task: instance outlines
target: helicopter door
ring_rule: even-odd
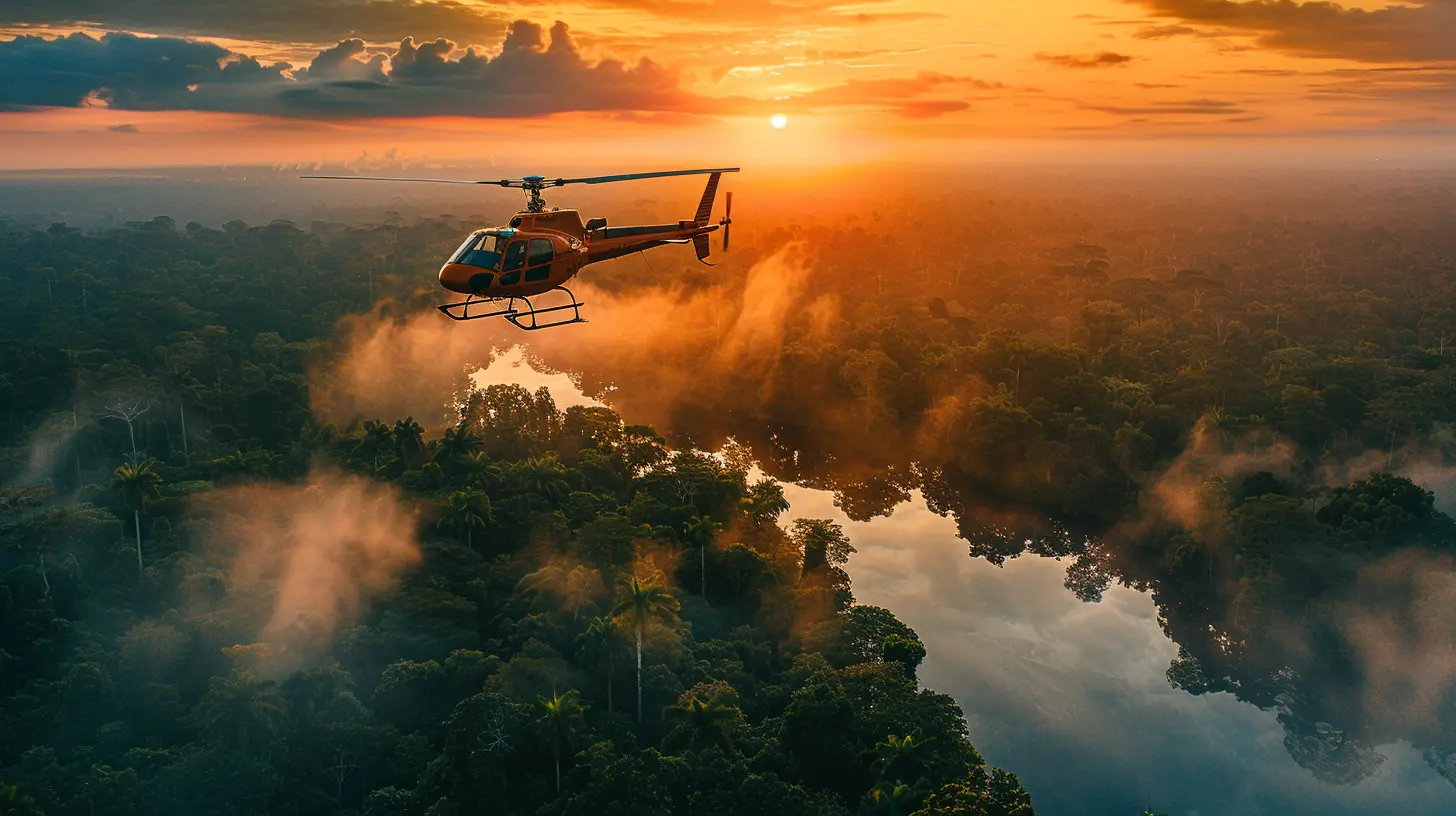
[[[504,258],[501,277],[499,283],[504,286],[512,285],[520,282],[523,269],[526,265],[527,253],[527,246],[526,241],[514,241],[508,245]]]
[[[541,281],[549,278],[551,273],[551,263],[554,254],[551,240],[544,238],[534,238],[529,241],[528,268],[524,276],[527,282]]]

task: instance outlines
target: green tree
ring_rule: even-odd
[[[680,604],[669,590],[653,582],[645,581],[634,574],[625,578],[619,587],[617,602],[611,612],[612,617],[625,620],[635,635],[636,659],[637,722],[641,723],[643,718],[642,697],[642,661],[643,643],[648,623],[655,618],[670,626],[676,619]]]
[[[214,741],[247,754],[258,752],[267,753],[268,748],[282,733],[288,717],[287,703],[278,692],[276,684],[270,680],[259,680],[249,673],[234,670],[227,678],[215,677],[210,680],[207,691],[194,713],[194,719]]]
[[[424,462],[423,433],[423,427],[411,417],[401,420],[397,420],[393,429],[393,435],[396,452],[407,468],[413,470],[422,466]]]
[[[158,489],[162,483],[162,477],[155,470],[156,461],[150,459],[135,463],[126,463],[117,468],[113,474],[113,485],[122,496],[128,508],[133,510],[134,517],[137,563],[139,572],[143,569],[142,540],[140,521],[140,514],[145,505],[157,495]]]
[[[543,741],[551,750],[555,768],[555,788],[558,795],[561,790],[561,753],[574,747],[578,730],[582,726],[584,710],[575,689],[561,694],[538,698],[537,724]]]
[[[694,516],[684,525],[684,535],[687,543],[697,545],[700,557],[700,596],[706,598],[706,548],[714,540],[723,526],[710,518],[699,516]]]
[[[892,734],[875,746],[875,759],[872,765],[872,770],[880,780],[891,782],[915,782],[920,776],[919,756],[934,742],[934,738],[918,738],[914,735],[897,736]]]
[[[611,617],[592,617],[585,630],[577,638],[582,657],[590,665],[604,669],[608,713],[614,710],[614,702],[613,691],[616,659],[623,649],[620,629]]]
[[[663,748],[670,753],[685,750],[696,750],[709,745],[714,745],[722,749],[726,755],[733,752],[732,730],[743,718],[740,710],[715,701],[703,701],[695,696],[663,709],[668,719],[674,725],[663,738]]]
[[[473,531],[484,529],[494,522],[494,513],[489,497],[479,490],[469,489],[452,492],[448,497],[437,523],[437,527],[442,527],[458,533],[463,533],[466,545],[473,549]]]

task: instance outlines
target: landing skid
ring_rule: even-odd
[[[444,304],[436,307],[445,315],[456,321],[462,321],[501,317],[520,329],[530,331],[577,323],[588,322],[580,314],[580,307],[584,304],[576,299],[573,293],[567,287],[561,286],[550,291],[563,291],[570,299],[570,303],[537,309],[529,297],[495,297],[477,298],[472,294],[463,301]],[[540,322],[540,316],[563,312],[571,310],[571,316],[566,319],[555,319],[544,323]],[[493,311],[471,314],[471,306],[493,308],[498,307],[502,301],[506,301],[504,309],[497,308]],[[516,305],[518,301],[525,304],[524,310]]]

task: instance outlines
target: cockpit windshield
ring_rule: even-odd
[[[463,264],[491,270],[498,269],[501,258],[501,252],[505,243],[505,238],[490,231],[484,231],[472,235],[459,247],[449,262]]]

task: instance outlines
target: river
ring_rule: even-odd
[[[844,526],[857,550],[848,563],[857,602],[887,607],[920,635],[929,652],[919,675],[923,685],[954,696],[965,713],[972,740],[989,762],[1017,773],[1043,816],[1137,816],[1145,807],[1170,816],[1361,816],[1379,814],[1456,814],[1456,786],[1444,779],[1407,743],[1376,746],[1386,760],[1371,776],[1353,787],[1321,782],[1294,761],[1284,746],[1284,731],[1273,711],[1262,711],[1225,693],[1194,696],[1171,686],[1163,674],[1178,650],[1159,627],[1155,605],[1146,593],[1115,585],[1096,603],[1081,602],[1063,586],[1066,562],[1026,555],[999,566],[971,557],[952,520],[929,511],[917,492],[888,516],[861,523],[847,519],[828,492],[785,484],[790,517],[833,518]],[[565,375],[537,373],[513,348],[475,378],[480,384],[517,383],[531,390],[547,386],[559,406],[594,404]]]

